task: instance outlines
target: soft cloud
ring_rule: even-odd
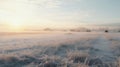
[[[82,10],[72,9],[72,11],[67,10],[67,11],[63,9],[68,9],[63,7],[64,4],[72,4],[74,7],[75,3],[81,2],[80,1],[82,0],[5,0],[1,2],[0,7],[0,8],[4,8],[0,10],[3,10],[1,11],[0,11],[0,15],[1,15],[0,17],[4,17],[3,18],[3,20],[11,21],[15,19],[19,19],[20,21],[24,21],[26,25],[31,25],[38,26],[39,28],[40,24],[39,26],[40,23],[42,27],[43,26],[48,26],[52,25],[59,26],[61,25],[61,28],[64,24],[70,26],[71,26],[89,17],[90,17],[90,13],[86,11]]]
[[[17,3],[18,2],[26,4],[35,6],[39,7],[50,8],[59,7],[61,5],[61,1],[59,0],[16,0]],[[15,0],[14,0],[14,1],[15,1]]]
[[[73,3],[77,3],[81,1],[82,0],[15,0],[18,2],[22,2],[23,3],[35,5],[40,7],[49,8],[55,8],[59,7],[64,4]]]

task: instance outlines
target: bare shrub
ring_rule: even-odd
[[[105,29],[105,33],[108,33],[110,31],[106,30]]]
[[[101,59],[97,58],[92,58],[94,59],[89,59],[89,61],[88,65],[91,66],[103,67],[103,63]]]
[[[72,61],[74,62],[72,63],[88,63],[86,62],[89,57],[89,54],[87,53],[85,53],[77,51],[75,52],[74,52],[70,53],[72,52],[68,53],[68,59]]]

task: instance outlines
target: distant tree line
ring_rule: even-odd
[[[88,32],[97,31],[95,32],[99,31],[107,33],[110,32],[120,32],[120,29],[115,29],[103,28],[98,28],[92,29],[81,27],[83,28],[79,28],[67,29],[58,29],[46,28],[42,30],[47,31],[61,31],[68,32],[66,31],[77,32]]]

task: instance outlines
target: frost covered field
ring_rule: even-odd
[[[95,32],[91,32],[87,33],[87,32],[74,33],[58,32],[54,32],[56,33],[34,34],[10,34],[12,35],[4,34],[6,35],[1,34],[0,37],[0,67],[120,67],[120,33],[113,33]]]

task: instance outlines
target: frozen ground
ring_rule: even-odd
[[[56,33],[35,34],[14,34],[10,35],[6,34],[6,35],[1,34],[0,37],[0,67],[120,67],[120,59],[119,61],[120,53],[120,33],[98,33],[94,32],[84,33],[86,32],[75,33],[58,32]]]

